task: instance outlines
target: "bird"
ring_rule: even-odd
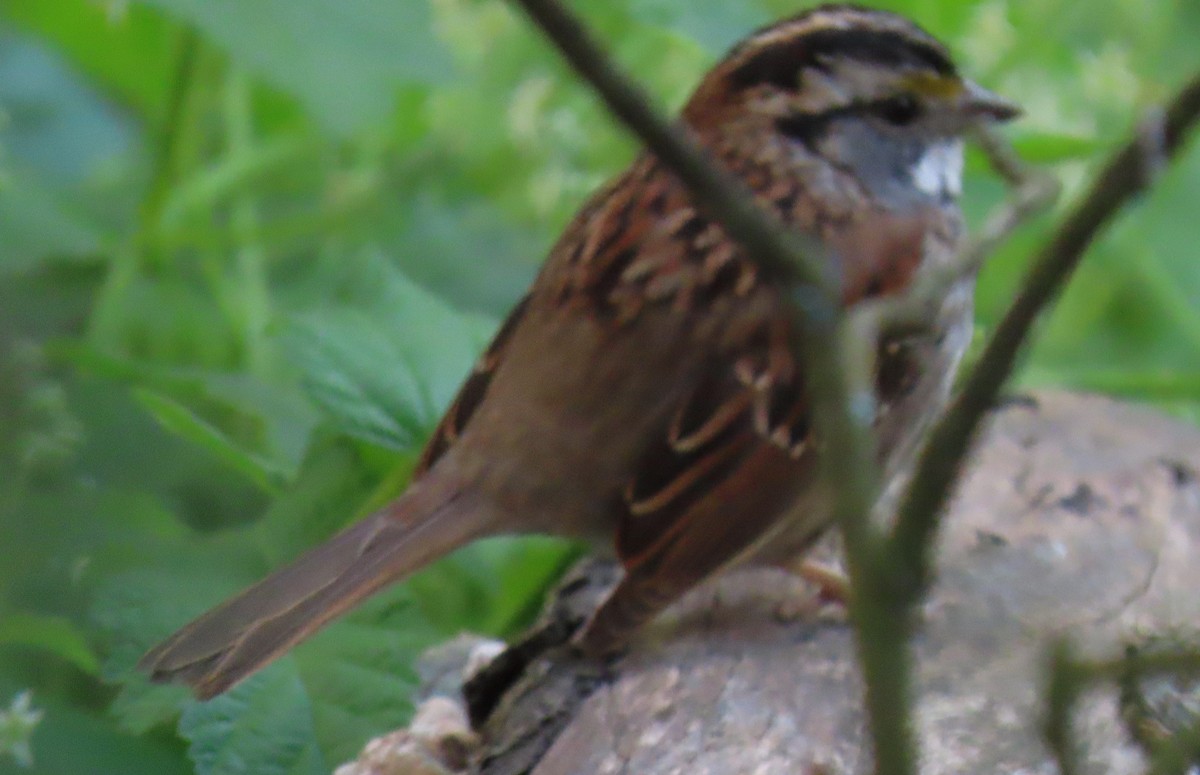
[[[586,201],[552,248],[526,295],[514,306],[430,437],[408,488],[397,499],[190,623],[145,654],[138,666],[154,680],[183,682],[204,700],[229,688],[377,591],[473,540],[493,535],[541,533],[586,541],[620,559],[622,578],[575,637],[584,654],[604,656],[625,648],[641,627],[690,589],[734,565],[784,563],[801,556],[831,524],[831,482],[816,474],[821,451],[798,347],[794,296],[695,201],[688,189],[652,153],[645,151]],[[890,12],[842,4],[820,6],[752,32],[704,75],[678,118],[710,160],[740,181],[785,227],[816,243],[843,309],[902,295],[930,273],[952,267],[964,240],[961,194],[964,137],[975,125],[1012,120],[1020,108],[962,75],[944,45],[911,20]],[[873,387],[877,393],[872,435],[885,481],[894,481],[912,466],[928,426],[948,399],[953,376],[972,334],[973,273],[967,272],[939,300],[927,331],[880,339]]]

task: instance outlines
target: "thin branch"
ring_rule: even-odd
[[[1084,683],[1068,643],[1061,642],[1052,647],[1045,695],[1047,703],[1047,709],[1043,732],[1044,738],[1058,765],[1059,775],[1079,775],[1079,760],[1078,742],[1075,738],[1071,714],[1075,703]]]
[[[659,161],[683,181],[699,204],[721,223],[729,235],[745,248],[774,280],[793,287],[791,295],[818,436],[823,440],[823,475],[838,477],[834,513],[844,535],[852,591],[850,614],[855,624],[866,683],[866,706],[871,725],[877,771],[881,775],[908,775],[915,772],[916,747],[908,708],[911,696],[907,612],[892,599],[890,581],[882,572],[883,537],[868,521],[880,491],[872,435],[874,400],[870,381],[860,384],[851,382],[837,289],[820,260],[824,254],[820,246],[783,226],[776,217],[758,206],[744,183],[714,166],[690,136],[662,119],[638,90],[608,59],[575,18],[552,0],[515,0],[555,45],[577,72],[594,87],[611,111],[646,145]]]
[[[1004,139],[986,126],[977,126],[974,138],[987,157],[991,167],[1015,190],[1015,195],[995,212],[989,215],[980,232],[962,251],[956,263],[961,276],[977,272],[982,265],[1009,236],[1032,217],[1048,209],[1057,199],[1061,191],[1061,185],[1057,178],[1039,171],[1024,163]]]
[[[614,66],[579,22],[553,0],[515,0],[553,43],[582,78],[590,83],[616,117],[669,169],[683,181],[691,193],[774,278],[794,287],[791,297],[800,319],[796,328],[800,332],[813,398],[825,410],[814,414],[826,424],[827,456],[840,476],[852,479],[843,490],[853,493],[853,510],[861,516],[869,513],[874,498],[860,496],[877,492],[870,434],[871,418],[854,411],[842,355],[836,340],[842,313],[836,301],[839,295],[818,259],[825,251],[814,241],[786,228],[774,214],[757,205],[748,186],[713,164],[690,135],[663,119],[634,84]]]
[[[1161,127],[1141,132],[1114,156],[1081,202],[1069,214],[1036,259],[1018,295],[997,328],[958,396],[932,431],[911,484],[900,507],[892,543],[897,561],[904,564],[910,593],[915,600],[929,580],[932,549],[941,514],[982,417],[994,403],[1001,388],[1013,370],[1016,358],[1034,323],[1069,278],[1089,245],[1120,209],[1147,186],[1151,175],[1178,153],[1184,139],[1200,118],[1200,75],[1196,76],[1179,92],[1161,118]],[[1147,134],[1159,138],[1154,144],[1146,143]]]
[[[1195,772],[1195,767],[1200,761],[1200,725],[1195,725],[1189,728],[1181,730],[1158,744],[1151,756],[1151,763],[1147,775],[1184,775],[1189,772]]]
[[[1200,672],[1200,652],[1193,649],[1149,652],[1129,647],[1122,657],[1107,659],[1086,659],[1075,656],[1073,649],[1064,641],[1059,641],[1051,647],[1045,696],[1047,704],[1044,731],[1045,740],[1056,760],[1061,775],[1077,775],[1080,771],[1080,745],[1074,733],[1072,718],[1075,703],[1082,694],[1102,684],[1117,684],[1125,695],[1141,681],[1157,678],[1193,676]],[[1200,728],[1187,728],[1163,740],[1155,742],[1151,756],[1153,775],[1181,774],[1194,756],[1200,741]]]
[[[911,674],[907,644],[910,610],[928,575],[929,554],[940,512],[980,418],[993,401],[1037,315],[1061,287],[1094,235],[1127,199],[1174,153],[1200,107],[1200,79],[1182,93],[1160,127],[1154,126],[1114,160],[1083,204],[1069,217],[1034,267],[1027,285],[998,329],[966,388],[936,429],[906,497],[891,541],[884,541],[866,520],[879,492],[870,431],[874,398],[852,358],[863,354],[854,341],[859,325],[844,325],[830,278],[825,274],[818,250],[756,206],[749,191],[727,173],[712,166],[692,138],[660,118],[633,85],[613,67],[577,21],[552,0],[516,0],[584,79],[592,84],[608,106],[689,189],[694,197],[778,282],[791,283],[819,435],[824,441],[823,466],[838,473],[836,512],[845,535],[852,590],[850,612],[855,624],[867,687],[867,710],[872,729],[877,773],[913,773],[916,759],[909,708]],[[1050,194],[1033,186],[1019,187],[1021,191],[1008,212],[990,220],[980,241],[962,257],[956,276],[973,269],[996,243],[1043,204]],[[1059,690],[1061,713],[1048,731],[1065,745],[1070,739],[1068,712],[1076,692],[1069,684]],[[988,146],[984,144],[1004,176],[1013,181],[1022,179],[1020,167]],[[928,314],[929,290],[908,306],[916,324]],[[873,324],[887,317],[887,308],[880,307]]]
[[[874,374],[876,356],[874,344],[884,335],[919,335],[928,333],[941,303],[954,284],[965,278],[975,276],[989,257],[1014,233],[1035,216],[1049,209],[1058,198],[1062,187],[1056,178],[1026,165],[1004,139],[987,125],[976,125],[974,135],[993,169],[1015,192],[989,215],[979,233],[945,266],[924,273],[906,294],[861,302],[849,313],[851,325],[864,344],[858,347],[862,369]]]
[[[1135,648],[1121,657],[1095,660],[1079,659],[1073,660],[1074,669],[1078,672],[1081,681],[1090,686],[1103,682],[1119,682],[1133,676],[1140,680],[1156,678],[1190,676],[1200,674],[1200,651],[1193,649],[1182,649],[1166,651],[1147,651]]]
[[[772,277],[784,280],[795,279],[806,285],[822,289],[831,300],[837,297],[833,282],[817,259],[823,254],[815,242],[783,227],[775,216],[757,205],[750,190],[742,181],[716,166],[688,133],[676,128],[655,110],[644,93],[614,65],[579,21],[554,0],[514,0],[539,27],[578,74],[592,86],[612,113],[669,169],[683,181],[699,204],[719,219],[730,236],[747,249]]]

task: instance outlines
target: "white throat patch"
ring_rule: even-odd
[[[933,197],[958,196],[962,189],[963,157],[963,144],[960,138],[937,143],[931,146],[912,168],[911,173],[914,186],[922,192]]]

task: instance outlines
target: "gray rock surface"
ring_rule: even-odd
[[[919,667],[918,725],[924,774],[1056,772],[1040,736],[1046,648],[1055,638],[1068,637],[1085,655],[1118,656],[1124,645],[1158,634],[1188,641],[1200,620],[1200,474],[1200,430],[1153,411],[1097,397],[1045,392],[1028,401],[1014,401],[994,414],[945,522],[938,553],[938,579],[922,610],[923,623],[914,645]],[[803,586],[780,571],[750,571],[733,574],[691,595],[651,629],[605,681],[580,682],[550,663],[535,664],[511,701],[507,697],[484,728],[484,772],[547,775],[746,775],[864,773],[871,767],[852,632],[835,613],[802,604]],[[1134,773],[1145,767],[1140,750],[1125,733],[1114,688],[1088,693],[1074,716],[1089,772]],[[571,695],[582,684],[592,693],[585,697]]]

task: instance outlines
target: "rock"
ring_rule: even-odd
[[[919,671],[915,719],[922,750],[922,774],[1057,772],[1041,737],[1047,647],[1065,637],[1084,655],[1119,656],[1126,644],[1159,641],[1195,643],[1194,628],[1200,620],[1200,562],[1200,430],[1148,409],[1093,396],[1046,392],[995,411],[944,522],[937,553],[938,578],[921,611],[923,621],[913,645]],[[487,719],[475,770],[489,775],[601,775],[605,773],[732,775],[867,773],[871,765],[852,630],[836,618],[811,614],[780,618],[800,590],[795,579],[777,570],[735,572],[691,594],[645,633],[626,657],[608,671],[557,657],[531,661],[524,677]],[[1146,760],[1121,719],[1116,686],[1087,693],[1073,715],[1088,772],[1142,772]]]

